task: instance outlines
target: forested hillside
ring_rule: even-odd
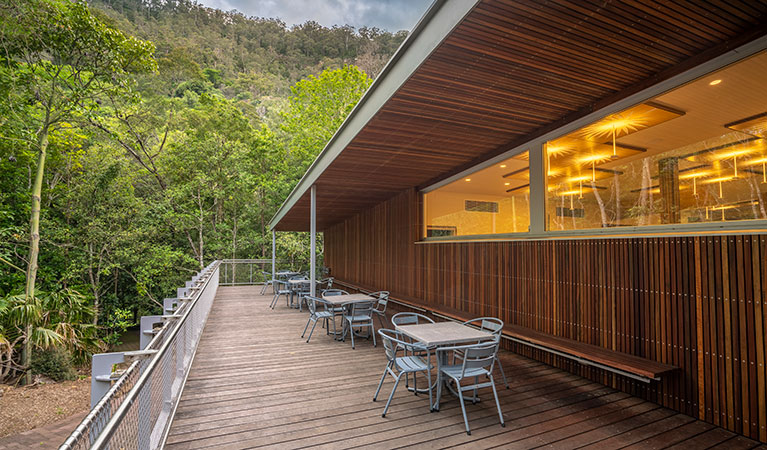
[[[30,362],[20,356],[23,347],[29,355],[56,346],[80,357],[114,340],[117,333],[140,315],[158,311],[161,300],[199,268],[216,258],[268,258],[271,238],[265,227],[269,219],[405,37],[406,32],[389,33],[374,28],[324,27],[312,22],[290,28],[280,21],[209,9],[189,1],[95,0],[89,3],[62,0],[7,0],[0,2],[0,290],[0,378],[18,375]],[[277,256],[297,266],[305,263],[308,237],[281,232]]]

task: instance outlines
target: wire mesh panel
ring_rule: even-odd
[[[187,290],[187,296],[172,316],[165,316],[165,323],[144,351],[138,352],[126,371],[116,380],[110,389],[60,448],[60,450],[100,448],[138,450],[159,448],[164,441],[192,359],[219,284],[220,263],[216,261],[207,267]]]
[[[263,272],[271,272],[271,265],[272,261],[269,259],[238,259],[234,260],[222,260],[220,264],[220,285],[250,285],[263,283],[270,278],[265,276]]]

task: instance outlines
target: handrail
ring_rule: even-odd
[[[61,446],[60,450],[80,448],[106,448],[128,418],[136,421],[129,425],[133,432],[119,436],[131,444],[111,446],[115,448],[125,447],[134,448],[157,448],[162,445],[171,419],[170,415],[180,397],[181,388],[190,368],[187,360],[193,357],[218,284],[218,272],[220,261],[214,261],[200,273],[189,287],[182,291],[187,295],[180,299],[181,305],[173,315],[162,317],[168,320],[147,347],[150,351],[136,352],[134,356],[149,358],[133,360],[127,369]],[[157,372],[161,367],[160,376],[172,376],[171,380],[162,380],[156,389],[157,383],[150,383]],[[176,347],[174,352],[169,351],[172,346]],[[203,298],[205,303],[198,307]]]

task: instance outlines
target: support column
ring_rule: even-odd
[[[316,185],[312,185],[310,194],[311,198],[310,217],[310,240],[311,244],[310,269],[310,295],[315,298],[316,294]]]
[[[271,263],[272,269],[271,271],[272,275],[272,283],[273,291],[276,287],[275,284],[276,278],[275,273],[276,275],[276,232],[273,228],[272,233],[272,259]]]

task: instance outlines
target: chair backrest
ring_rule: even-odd
[[[316,301],[321,301],[321,299],[307,295],[305,297],[307,305],[308,308],[311,316],[315,316],[316,314],[317,306]]]
[[[378,298],[376,310],[380,312],[385,312],[388,303],[389,295],[389,291],[379,291],[368,294],[372,297]]]
[[[396,326],[407,325],[412,325],[426,323],[434,323],[434,320],[424,315],[418,313],[408,312],[401,312],[394,315],[391,319],[392,323]]]
[[[401,337],[401,333],[395,330],[385,329],[379,329],[378,332],[382,339],[383,344],[385,351],[386,356],[389,362],[393,362],[395,360],[399,342]]]
[[[322,292],[323,297],[324,296],[331,296],[344,295],[348,295],[348,292],[338,289],[327,289]]]
[[[356,302],[348,304],[351,317],[352,316],[369,316],[372,312],[375,302],[372,301],[368,302]]]
[[[500,343],[499,339],[496,339],[491,342],[486,342],[463,347],[464,351],[464,359],[462,365],[462,377],[467,369],[482,368],[492,372],[496,354]]]
[[[299,274],[298,275],[294,275],[289,278],[291,280],[308,280],[308,279],[305,275]]]
[[[498,336],[502,333],[504,322],[498,318],[492,317],[478,317],[462,323],[465,325],[469,325],[477,327],[482,331],[486,331]]]
[[[333,278],[327,277],[329,278],[324,278],[318,281],[317,282],[318,287],[321,291],[328,290],[332,288]]]
[[[408,342],[406,336],[402,333],[396,330],[386,329],[379,329],[378,332],[384,343],[384,347],[387,358],[392,363],[396,357],[396,352],[399,350],[403,350],[406,352],[427,352],[427,362],[429,357],[429,349],[422,345],[415,343]]]

